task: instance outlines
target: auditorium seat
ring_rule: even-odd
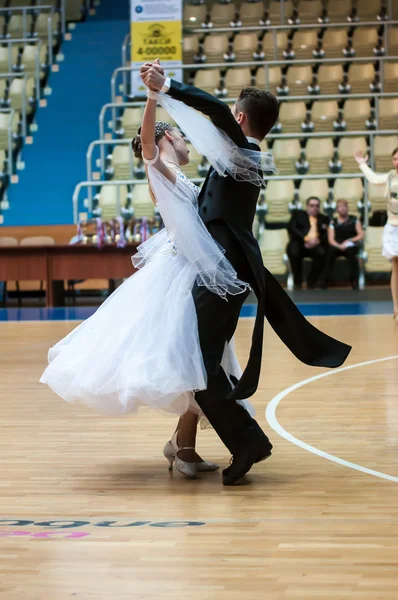
[[[310,66],[302,65],[304,66],[291,66],[288,70],[286,79],[289,90],[289,94],[293,96],[300,95],[308,95],[308,86],[311,84],[313,76],[312,69]]]
[[[132,204],[134,211],[134,218],[140,218],[144,217],[151,218],[154,216],[154,205],[151,199],[149,188],[149,184],[138,184],[134,185],[132,195]]]
[[[320,86],[320,93],[323,94],[334,95],[339,94],[339,85],[343,82],[344,72],[342,64],[325,64],[320,66],[318,71],[317,78],[318,85]]]
[[[265,230],[260,242],[260,247],[263,260],[265,266],[269,271],[275,275],[284,276],[287,272],[287,256],[285,251],[288,243],[288,234],[286,228],[273,230],[269,229]]]
[[[346,137],[340,139],[338,147],[339,158],[342,163],[342,173],[358,173],[360,170],[358,165],[354,157],[354,153],[357,151],[362,151],[366,156],[368,149],[368,145],[366,139],[363,137]]]
[[[20,78],[16,78],[12,80],[9,90],[9,96],[11,103],[12,108],[17,111],[22,112],[23,102],[24,96],[26,93],[26,104],[27,114],[32,113],[33,109],[33,105],[29,100],[35,98],[35,83],[34,78],[30,78],[25,83],[24,79]]]
[[[346,179],[336,179],[333,190],[334,201],[336,201],[341,198],[347,200],[349,207],[349,212],[352,214],[359,214],[357,204],[363,200],[363,184],[361,178],[348,178]]]
[[[344,119],[346,123],[346,127],[348,131],[353,131],[357,130],[362,131],[366,130],[366,123],[371,114],[371,107],[369,99],[348,99],[344,105]]]
[[[349,68],[348,73],[348,77],[349,83],[351,87],[351,92],[357,94],[365,93],[366,94],[371,92],[371,86],[375,79],[375,72],[374,67],[372,63],[352,63]]]
[[[383,92],[389,93],[398,91],[398,62],[393,62],[385,61],[382,66],[384,69],[383,78],[384,84],[383,88]]]
[[[211,34],[206,36],[203,45],[203,50],[206,63],[219,63],[224,61],[225,56],[228,52],[229,46],[229,38],[228,34]]]
[[[265,197],[268,208],[268,212],[266,218],[267,222],[286,222],[290,220],[289,203],[294,202],[295,190],[293,181],[289,179],[285,180],[278,180],[276,181],[272,179],[268,181],[265,193]]]
[[[250,33],[240,33],[236,35],[233,41],[233,51],[235,55],[236,62],[249,62],[254,60],[254,52],[262,52],[262,46],[257,33],[252,32]]]
[[[46,69],[45,66],[48,62],[47,51],[48,53],[48,48],[46,44],[42,44],[39,51],[39,45],[25,45],[22,52],[21,57],[21,63],[23,66],[25,73],[30,75],[35,76],[36,72],[36,67],[37,55],[39,52],[40,72],[40,76],[44,77],[46,73]]]
[[[193,28],[197,28],[202,27],[206,20],[208,16],[208,10],[205,4],[196,5],[184,3],[183,16],[183,20],[185,25]]]
[[[315,196],[321,200],[321,204],[327,201],[329,197],[329,185],[327,179],[303,179],[300,185],[298,194],[300,202],[304,205],[310,196]]]
[[[43,12],[38,15],[36,20],[34,23],[34,35],[40,39],[44,40],[48,40],[48,36],[49,34],[48,30],[49,12]],[[52,27],[53,45],[57,44],[58,37],[61,33],[61,19],[59,13],[54,13],[51,18]]]
[[[365,269],[366,273],[374,273],[391,272],[391,262],[382,255],[382,245],[383,227],[367,227],[365,234],[365,246],[366,256]]]
[[[371,206],[371,213],[372,215],[375,211],[386,210],[387,206],[387,200],[384,193],[385,191],[385,185],[379,185],[368,183],[368,200]]]
[[[240,6],[240,20],[244,27],[252,27],[257,26],[264,23],[263,22],[265,10],[265,4],[263,0],[254,2],[253,1],[247,2],[243,2]]]
[[[347,47],[348,37],[348,29],[338,28],[331,28],[326,30],[322,39],[323,45],[323,49],[325,52],[325,58],[329,59],[332,58],[343,58],[343,50]]]
[[[126,180],[133,179],[134,175],[133,174],[134,163],[136,160],[134,157],[131,146],[130,144],[119,144],[114,147],[111,160],[112,167],[114,168],[114,174],[113,178],[116,180]]]
[[[0,73],[8,73],[12,71],[12,66],[16,64],[19,53],[19,48],[17,44],[13,44],[11,47],[11,69],[9,66],[9,50],[7,46],[0,46]]]
[[[282,74],[281,67],[278,66],[274,67],[268,67],[268,86],[266,80],[266,67],[261,67],[257,70],[256,75],[256,86],[261,89],[266,89],[276,95],[277,95],[277,89],[281,82]]]
[[[299,29],[293,38],[293,49],[295,54],[295,58],[298,60],[308,59],[313,58],[313,51],[317,48],[318,42],[318,38],[317,31],[314,29],[305,30]]]
[[[10,119],[11,118],[10,113],[0,112],[0,149],[4,150],[8,149],[8,130]],[[15,113],[12,119],[12,132],[13,136],[12,145],[14,149],[17,143],[20,132],[20,117],[19,113]]]
[[[225,88],[227,91],[228,96],[234,98],[238,96],[240,92],[243,87],[252,85],[252,80],[251,69],[247,67],[239,67],[237,68],[230,68],[227,72],[224,80]]]
[[[380,135],[374,137],[374,146],[375,168],[377,172],[388,172],[392,167],[392,153],[398,146],[398,135]]]
[[[281,14],[282,9],[283,11],[283,23],[287,24],[288,20],[291,16],[293,11],[293,3],[291,0],[287,0],[282,3],[278,0],[267,0],[267,5],[268,17],[272,25],[279,25],[282,23]]]
[[[124,138],[133,138],[136,134],[139,127],[141,126],[143,113],[143,109],[140,107],[135,107],[131,108],[125,108],[122,118],[122,127],[124,131]]]
[[[102,186],[99,194],[98,205],[101,210],[101,218],[106,221],[117,217],[118,197],[119,194],[119,206],[123,208],[126,204],[127,196],[127,186],[123,185],[122,186],[112,185],[106,185]],[[140,187],[139,185],[134,187]]]
[[[328,17],[330,21],[336,23],[343,22],[347,21],[352,9],[352,5],[351,0],[327,0],[327,11]]]
[[[308,24],[317,23],[322,16],[323,10],[323,6],[321,0],[300,0],[298,4],[298,16],[301,24]]]
[[[337,101],[333,100],[329,100],[325,101],[321,100],[314,102],[311,114],[315,132],[320,132],[325,131],[329,132],[333,131],[333,127],[334,123],[338,117],[339,113]]]
[[[186,34],[183,39],[183,60],[184,64],[193,64],[196,56],[198,56],[200,47],[200,42],[204,35],[196,34]]]
[[[217,89],[219,89],[220,83],[220,69],[199,69],[196,73],[194,79],[194,85],[207,92],[214,95]]]
[[[237,5],[233,2],[227,3],[215,2],[211,5],[210,14],[210,21],[215,28],[230,27],[232,23],[235,19],[238,12]]]
[[[357,27],[354,32],[352,37],[353,45],[355,52],[355,57],[372,57],[374,54],[374,50],[377,46],[379,37],[378,32],[376,27]]]
[[[331,138],[309,138],[305,150],[305,155],[309,165],[308,174],[322,174],[329,171],[329,162],[332,158],[334,153],[334,146]]]
[[[353,7],[355,10],[355,16],[359,18],[360,21],[376,21],[378,16],[380,12],[380,0],[375,0],[371,1],[367,0],[353,0]]]
[[[379,101],[379,128],[383,130],[390,129],[396,130],[398,127],[398,98],[381,98]]]
[[[301,149],[298,139],[277,139],[274,144],[272,150],[277,168],[279,172],[278,175],[284,175],[291,174],[296,172],[296,162],[300,159]]]
[[[68,0],[65,4],[65,13],[66,21],[80,21],[82,17],[83,11],[83,4],[82,0]],[[25,0],[20,0],[23,1]]]
[[[11,39],[15,38],[27,38],[30,32],[32,25],[32,19],[31,15],[26,15],[25,22],[24,24],[24,18],[21,12],[11,14],[9,21],[6,26],[6,37]]]
[[[390,26],[387,30],[388,55],[392,56],[397,56],[398,54],[398,26]],[[398,14],[397,15],[396,19],[398,20]],[[395,3],[392,5],[395,6]],[[398,9],[397,12],[398,13]]]
[[[286,31],[277,31],[274,38],[273,31],[268,31],[265,35],[262,42],[262,46],[265,58],[265,60],[283,60],[283,52],[286,48],[288,43],[288,35]],[[274,47],[274,40],[276,40],[276,53]]]
[[[305,121],[307,112],[305,103],[298,101],[287,101],[281,103],[279,117],[279,122],[282,124],[282,133],[298,133],[302,131],[301,125]]]

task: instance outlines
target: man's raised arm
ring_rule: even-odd
[[[248,147],[248,142],[241,128],[235,119],[228,105],[218,99],[210,94],[193,86],[187,85],[165,77],[163,70],[158,64],[147,65],[141,67],[141,75],[142,79],[148,88],[158,92],[161,91],[167,93],[172,97],[201,112],[210,118],[214,125],[226,133],[235,144],[239,147]]]

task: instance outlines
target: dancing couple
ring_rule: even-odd
[[[333,368],[342,365],[350,351],[350,347],[322,333],[306,320],[276,280],[263,265],[260,248],[251,230],[263,177],[262,168],[273,169],[272,154],[260,152],[260,143],[278,120],[279,104],[273,94],[251,87],[244,88],[231,111],[225,103],[198,89],[166,78],[158,60],[141,68],[141,76],[148,89],[148,97],[140,130],[133,142],[134,153],[144,159],[152,198],[164,220],[165,228],[140,246],[132,260],[138,270],[117,289],[88,320],[82,323],[49,351],[49,364],[41,379],[67,402],[80,401],[113,414],[134,412],[142,405],[180,415],[176,429],[163,454],[186,477],[195,478],[198,472],[215,470],[219,465],[203,460],[195,451],[197,423],[210,423],[233,457],[230,466],[223,471],[223,485],[233,485],[256,464],[271,456],[272,444],[253,417],[254,411],[247,400],[257,390],[262,360],[264,317],[293,354],[305,364]],[[258,303],[249,359],[242,374],[234,352],[233,339],[242,306],[251,289],[255,293]],[[183,175],[181,168],[190,161],[185,136],[199,153],[206,156],[211,166],[201,190]],[[156,121],[156,104],[165,108],[180,130],[168,123]]]

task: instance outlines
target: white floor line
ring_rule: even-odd
[[[316,455],[344,466],[370,475],[394,482],[398,482],[398,477],[392,476],[345,460],[323,451],[306,443],[295,437],[283,428],[278,421],[276,415],[276,410],[281,400],[294,391],[310,383],[320,379],[352,369],[375,364],[391,360],[398,359],[398,355],[368,361],[325,372],[297,383],[284,390],[274,397],[268,405],[265,412],[266,419],[271,427],[282,437],[303,449]]]

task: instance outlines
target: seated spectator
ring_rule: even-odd
[[[338,200],[336,207],[337,215],[331,222],[329,226],[328,235],[329,247],[326,261],[324,289],[328,287],[332,281],[332,275],[334,262],[337,257],[343,257],[347,259],[350,276],[350,282],[353,289],[358,289],[359,269],[358,257],[359,247],[359,243],[364,239],[364,232],[360,220],[355,216],[349,215],[348,208],[348,204],[346,200]]]
[[[312,260],[312,266],[308,277],[307,286],[310,289],[315,288],[317,281],[324,269],[327,250],[327,234],[329,221],[326,215],[320,214],[320,200],[316,197],[308,197],[306,204],[307,211],[297,210],[293,212],[288,228],[290,239],[287,250],[293,274],[295,289],[301,289],[302,283],[302,261],[304,257],[310,257]]]

